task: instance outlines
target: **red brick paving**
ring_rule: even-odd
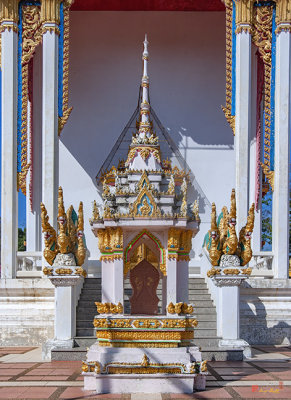
[[[214,389],[210,388],[205,391],[197,393],[191,394],[172,394],[170,395],[172,399],[232,399],[232,396],[223,388],[216,388]]]
[[[71,387],[72,388],[67,388],[60,396],[59,398],[62,399],[70,399],[70,400],[74,399],[78,400],[83,399],[119,399],[121,398],[121,394],[107,394],[97,395],[92,391],[85,391],[81,388],[77,388]],[[150,400],[150,396],[149,399]]]
[[[279,386],[259,386],[258,389],[255,385],[252,387],[234,387],[235,392],[239,394],[243,399],[279,399],[281,400],[286,399],[290,399],[291,397],[291,387],[284,387],[281,389],[279,389]],[[274,391],[278,391],[275,394]]]
[[[124,395],[118,394],[111,394],[97,395],[91,391],[84,391],[82,387],[69,387],[71,381],[82,382],[84,378],[80,375],[82,361],[54,361],[46,363],[6,363],[0,362],[0,399],[48,399],[52,400],[63,399],[79,400],[84,399],[125,399]],[[208,387],[206,391],[188,395],[184,394],[171,394],[163,395],[164,400],[175,399],[252,399],[258,398],[273,399],[291,399],[291,386],[281,387],[280,393],[273,393],[277,388],[268,386],[261,387],[254,391],[253,386],[231,386],[231,381],[241,381],[242,385],[250,381],[278,381],[291,380],[291,362],[285,361],[270,361],[266,362],[258,360],[247,362],[228,361],[220,362],[209,362],[210,373],[207,377]],[[265,352],[268,359],[268,351],[280,354],[291,353],[290,348],[285,346],[279,347],[271,346],[255,347]],[[21,382],[32,381],[40,385],[31,387],[27,386],[21,387],[1,387],[3,380],[16,383]],[[2,348],[0,354],[21,354],[33,349],[35,347],[11,348]],[[64,381],[64,386],[41,386],[43,381]],[[228,387],[210,387],[217,382],[228,383]]]

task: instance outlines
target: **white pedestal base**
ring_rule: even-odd
[[[93,373],[87,373],[84,377],[84,390],[96,390],[96,393],[193,393],[194,390],[205,390],[206,376],[202,375],[197,376],[194,374],[159,374],[153,375],[143,374],[134,374],[130,375],[124,374],[104,375],[100,375]]]
[[[96,390],[97,393],[193,393],[194,390],[205,390],[207,372],[202,372],[195,369],[195,374],[190,368],[191,364],[197,362],[199,366],[201,362],[201,353],[198,347],[156,348],[119,348],[101,347],[96,343],[90,347],[87,353],[87,365],[93,365],[93,369],[83,373],[84,377],[84,390]],[[138,366],[142,366],[141,361],[145,355],[148,361],[147,367],[151,368],[159,365],[164,367],[178,365],[182,366],[181,372],[169,373],[161,372],[163,373],[136,373],[136,370],[129,373],[113,373],[110,368],[115,367],[124,369]],[[97,364],[99,370],[94,369]]]

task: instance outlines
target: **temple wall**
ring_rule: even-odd
[[[41,344],[54,337],[54,324],[55,308],[54,287],[48,279],[0,279],[0,346],[13,346],[22,345],[32,346]]]
[[[193,261],[189,264],[196,267],[199,263],[202,242],[210,220],[210,205],[215,199],[218,209],[229,202],[231,189],[234,185],[234,163],[233,134],[224,117],[221,107],[225,102],[225,26],[224,13],[214,12],[180,12],[71,12],[70,83],[70,97],[69,102],[74,108],[68,122],[61,135],[60,152],[60,183],[63,187],[66,205],[72,203],[77,208],[79,199],[84,201],[85,230],[91,266],[99,266],[97,242],[90,230],[88,220],[91,215],[91,205],[93,200],[101,201],[96,189],[95,176],[136,107],[142,68],[141,58],[144,33],[148,33],[150,61],[149,66],[151,104],[158,116],[180,149],[196,178],[195,191],[190,194],[190,200],[194,200],[199,192],[201,212],[201,230],[193,242]]]
[[[240,293],[240,337],[245,340],[250,344],[291,344],[291,313],[290,306],[291,296],[290,294],[291,284],[290,280],[278,279],[260,279],[248,279],[241,288]]]

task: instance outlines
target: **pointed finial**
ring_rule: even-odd
[[[148,43],[149,43],[147,39],[147,34],[145,34],[145,39],[143,43],[144,45],[143,60],[146,59],[147,61],[148,57]]]

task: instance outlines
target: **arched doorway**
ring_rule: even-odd
[[[129,243],[125,250],[124,255],[124,310],[126,314],[136,314],[153,315],[165,313],[165,296],[162,296],[166,289],[166,273],[164,253],[164,249],[159,240],[156,236],[144,229]]]
[[[160,279],[160,275],[158,271],[150,262],[143,258],[130,272],[130,282],[133,290],[133,294],[130,298],[131,314],[137,314],[154,315],[158,313],[158,308],[159,298],[157,295],[157,289]]]

